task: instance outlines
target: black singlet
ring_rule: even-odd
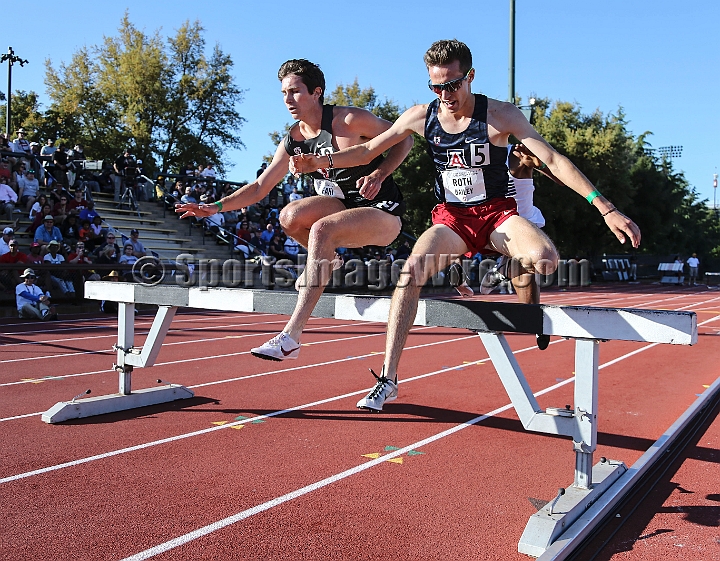
[[[317,195],[336,197],[348,208],[365,207],[375,207],[397,216],[403,216],[405,209],[405,205],[402,194],[396,185],[391,174],[383,181],[380,191],[373,200],[364,199],[360,194],[356,183],[358,179],[375,171],[383,160],[383,156],[379,156],[367,165],[348,168],[335,168],[328,170],[322,169],[310,174],[313,179],[313,185]],[[333,105],[323,105],[323,111],[320,134],[316,138],[299,141],[293,139],[289,131],[285,137],[284,144],[286,152],[291,156],[306,153],[320,155],[334,152],[332,128],[333,112]],[[291,128],[298,126],[296,122]]]
[[[447,133],[442,127],[438,118],[439,98],[430,103],[427,110],[424,131],[428,153],[432,159],[435,167],[435,195],[440,202],[463,207],[470,207],[480,205],[493,198],[513,196],[514,186],[509,179],[507,163],[507,148],[495,146],[489,142],[487,119],[488,97],[475,93],[475,105],[470,123],[465,131],[455,134]]]

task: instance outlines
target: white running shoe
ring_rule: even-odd
[[[250,349],[251,354],[259,358],[267,360],[280,361],[291,359],[297,359],[299,355],[300,344],[292,339],[286,332],[281,333],[259,347]]]
[[[363,398],[357,403],[357,407],[361,409],[365,409],[369,411],[377,412],[381,411],[384,403],[397,399],[398,393],[397,376],[393,382],[384,375],[384,366],[381,372],[381,376],[377,376],[371,368],[370,371],[377,380],[375,387],[370,391],[368,395]]]

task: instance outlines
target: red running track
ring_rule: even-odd
[[[116,331],[115,318],[82,318],[43,325],[5,319],[0,329],[0,560],[73,560],[396,559],[529,560],[517,552],[517,542],[537,500],[548,501],[573,479],[574,456],[568,439],[524,432],[478,338],[467,331],[438,328],[413,328],[401,364],[400,398],[378,415],[359,412],[354,405],[373,383],[367,367],[381,367],[385,325],[312,319],[307,327],[299,360],[280,363],[257,360],[247,351],[281,330],[286,318],[270,314],[178,313],[154,369],[134,371],[133,387],[149,387],[159,378],[193,388],[195,399],[57,425],[45,425],[38,416],[54,404],[91,389],[94,396],[117,391],[117,375],[111,368]],[[688,310],[698,313],[699,344],[689,347],[610,341],[601,345],[599,444],[597,454],[632,464],[719,375],[720,292],[644,287],[642,291],[597,289],[544,294],[545,303]],[[720,498],[718,491],[720,424],[715,421],[597,558],[602,559],[720,559]],[[533,336],[507,335],[542,407],[572,404],[573,342],[557,339],[546,352],[536,349]],[[138,341],[153,318],[140,315],[137,328]]]

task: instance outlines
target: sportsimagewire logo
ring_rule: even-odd
[[[144,256],[136,261],[133,265],[132,270],[133,278],[135,282],[148,286],[154,286],[162,282],[166,274],[166,269],[165,265],[159,258],[152,256]]]

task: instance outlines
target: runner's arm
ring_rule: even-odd
[[[398,144],[415,132],[422,135],[425,116],[426,106],[414,106],[402,114],[399,118],[389,129],[364,143],[336,152],[331,155],[333,167],[338,168],[353,167],[370,163],[374,158]],[[329,166],[329,158],[325,155],[320,156],[306,154],[299,156],[293,156],[290,161],[291,171],[297,174],[310,172]]]
[[[210,216],[219,212],[235,210],[254,204],[263,198],[281,181],[288,171],[289,157],[282,142],[278,146],[272,161],[261,175],[253,182],[238,189],[231,194],[221,199],[222,210],[215,204],[179,203],[175,205],[175,212],[181,214],[180,218],[191,216],[200,218]]]
[[[519,109],[510,103],[502,103],[502,109],[493,114],[493,118],[498,120],[496,128],[513,135],[545,164],[553,175],[572,190],[586,198],[596,190],[594,186],[574,164],[566,157],[558,153],[530,124]],[[621,213],[608,199],[601,195],[594,198],[591,204],[596,207],[603,216],[606,224],[621,243],[625,243],[625,235],[629,237],[633,247],[638,247],[641,240],[641,232],[637,225],[629,218]]]

